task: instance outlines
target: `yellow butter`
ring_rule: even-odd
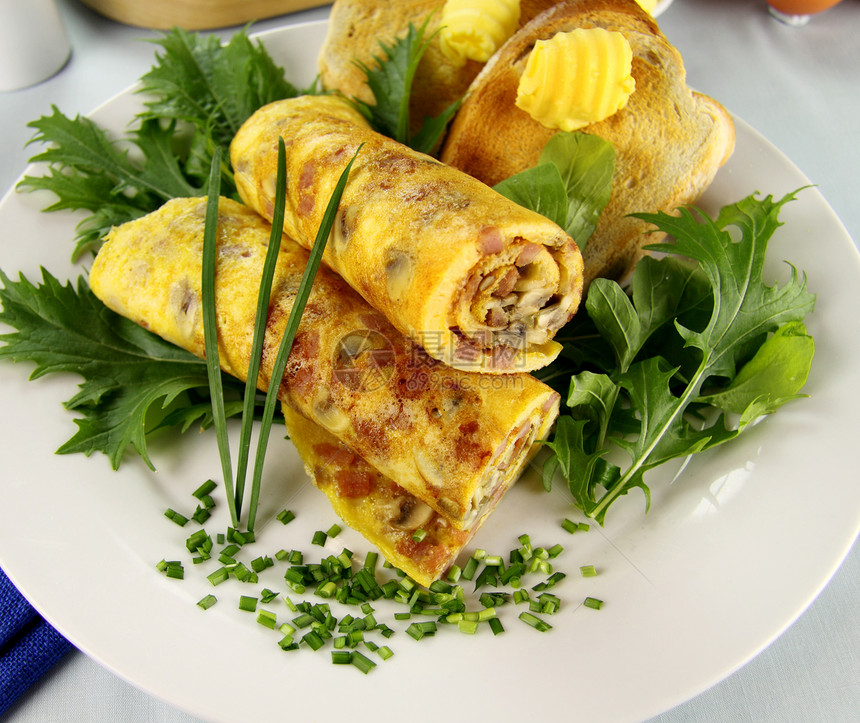
[[[652,15],[655,9],[657,4],[657,0],[637,0],[637,3],[647,12]]]
[[[516,105],[546,127],[572,131],[606,118],[625,106],[635,87],[635,82],[631,74],[632,52],[628,41],[621,33],[600,28],[580,29],[558,33],[549,40],[537,42],[530,54],[518,86]]]
[[[447,0],[443,8],[439,38],[442,52],[452,62],[462,64],[468,59],[484,62],[517,30],[520,14],[520,0]]]

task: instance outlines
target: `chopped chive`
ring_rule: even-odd
[[[280,512],[276,517],[277,520],[281,522],[285,525],[295,519],[295,514],[290,510],[285,509]]]
[[[544,582],[536,584],[532,589],[539,592],[553,587],[566,577],[565,573],[555,572]]]
[[[165,510],[164,515],[166,517],[181,527],[185,526],[188,522],[188,518],[172,509],[173,508],[169,508]]]
[[[215,429],[221,465],[231,518],[234,526],[238,525],[239,517],[234,498],[232,468],[227,431],[223,389],[219,359],[216,317],[215,283],[217,250],[217,232],[221,175],[221,147],[215,147],[210,169],[203,241],[201,303],[202,307],[205,356],[213,416],[213,425]]]
[[[412,541],[420,542],[424,540],[427,534],[426,530],[419,528],[414,531],[412,535]]]
[[[592,597],[586,597],[583,602],[583,606],[597,610],[600,610],[603,604],[603,601]]]
[[[207,578],[213,586],[216,586],[227,580],[229,577],[229,571],[226,567],[222,567],[207,576]]]
[[[549,558],[553,559],[557,557],[562,553],[564,549],[561,544],[557,544],[549,548],[548,552]]]
[[[257,606],[258,600],[256,597],[241,595],[239,601],[238,609],[248,612],[255,612]]]
[[[204,524],[211,516],[209,510],[199,505],[192,516],[192,519],[199,524]]]
[[[352,664],[352,651],[334,650],[331,652],[332,662],[334,664]]]
[[[337,524],[333,524],[326,533],[329,538],[333,538],[337,536],[343,529]]]
[[[350,170],[362,146],[360,146],[342,172],[327,205],[312,248],[285,327],[271,374],[274,383],[270,383],[266,395],[259,432],[248,517],[248,528],[253,530],[262,478],[263,463],[279,391],[289,355],[325,247],[333,225],[340,201],[347,182]],[[283,140],[279,137],[279,173],[281,164]]]
[[[598,574],[596,569],[594,565],[585,565],[580,567],[580,570],[582,577],[594,577]]]
[[[473,635],[477,632],[478,628],[478,622],[463,619],[458,622],[458,628],[461,633]]]
[[[528,612],[523,612],[519,615],[519,619],[537,630],[541,632],[545,632],[553,628],[551,625],[532,614]]]
[[[274,630],[276,626],[276,614],[268,610],[260,610],[257,615],[257,623]]]
[[[326,542],[327,538],[327,533],[320,531],[316,531],[313,536],[312,541],[312,545],[324,546]]]
[[[278,593],[267,588],[264,588],[261,592],[261,599],[263,603],[268,603],[278,597]]]
[[[266,556],[261,556],[251,561],[251,568],[257,573],[261,572],[265,569],[274,565],[274,564],[270,557]]]
[[[304,635],[301,641],[309,646],[312,650],[317,651],[324,646],[325,642],[318,632],[314,630],[312,630]]]
[[[206,610],[213,606],[217,602],[217,598],[212,594],[208,594],[196,603],[197,605]]]
[[[371,551],[367,553],[363,567],[367,570],[372,574],[374,571],[378,562],[378,553],[374,551]]]
[[[463,579],[471,581],[474,577],[477,571],[479,564],[478,560],[474,557],[470,557],[462,571],[461,576]]]
[[[578,527],[577,523],[567,518],[565,518],[561,524],[562,529],[563,529],[569,533],[572,534],[578,531]]]
[[[192,496],[200,500],[207,496],[216,489],[217,485],[212,479],[208,479],[197,488],[192,494]]]
[[[156,569],[164,573],[168,578],[179,579],[184,579],[184,569],[180,561],[167,561],[163,559],[158,563],[156,565]]]
[[[295,642],[291,635],[287,635],[282,638],[278,643],[282,650],[289,651],[298,649],[298,646]]]
[[[449,569],[447,573],[446,578],[449,582],[454,583],[458,582],[460,578],[462,573],[462,569],[454,563]]]
[[[488,622],[491,630],[495,636],[504,632],[504,626],[499,618],[491,618]]]
[[[352,651],[351,656],[351,663],[363,673],[366,674],[376,667],[376,663],[375,663],[360,652],[358,651]]]
[[[378,648],[377,653],[382,660],[387,660],[391,658],[394,654],[392,650],[387,646],[382,646]]]

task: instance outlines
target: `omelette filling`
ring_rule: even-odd
[[[537,440],[545,437],[556,416],[559,399],[556,395],[545,401],[541,408],[533,411],[529,418],[509,433],[495,451],[488,468],[491,472],[474,490],[471,501],[471,506],[463,522],[463,529],[471,529],[480,525],[483,520],[495,507],[507,491],[516,481],[538,449]]]
[[[553,249],[518,237],[515,242],[484,258],[476,265],[456,301],[453,318],[456,325],[452,329],[460,339],[460,356],[466,356],[470,346],[515,351],[544,345],[551,341],[558,330],[569,320],[579,303],[580,289],[570,271],[568,248]]]

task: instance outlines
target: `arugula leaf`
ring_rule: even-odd
[[[576,242],[580,249],[584,249],[596,226],[599,218],[611,195],[615,156],[614,145],[597,136],[580,132],[554,134],[543,149],[538,164],[498,183],[494,189],[516,203],[542,214],[562,227]]]
[[[781,286],[764,283],[763,266],[768,242],[779,224],[779,209],[796,196],[796,191],[777,201],[750,196],[723,208],[715,221],[686,207],[676,217],[665,213],[637,215],[675,239],[649,248],[682,256],[643,259],[634,271],[629,296],[617,283],[602,279],[592,283],[585,306],[591,323],[603,342],[582,360],[591,370],[573,374],[567,400],[568,412],[560,418],[554,437],[547,445],[553,452],[543,485],[551,486],[551,475],[557,468],[565,477],[578,507],[602,524],[613,501],[637,487],[650,499],[644,474],[669,460],[708,450],[738,436],[750,422],[797,397],[809,371],[815,346],[800,321],[813,309],[815,298],[806,288],[806,281],[792,266],[789,280]],[[603,460],[612,447],[625,451],[629,464],[623,469]],[[737,425],[728,426],[726,413],[740,414]],[[702,391],[708,382],[717,387],[709,393]],[[740,236],[734,241],[730,227]],[[674,359],[668,363],[664,350]]]
[[[65,403],[66,408],[82,413],[83,417],[75,420],[78,432],[59,449],[58,453],[82,452],[87,455],[99,450],[108,456],[115,470],[131,444],[148,466],[153,467],[147,452],[147,433],[168,425],[187,429],[195,418],[206,419],[197,412],[178,412],[185,404],[206,391],[208,384],[204,362],[107,309],[92,293],[82,276],[74,287],[70,281],[64,285],[43,268],[41,285],[34,285],[22,275],[14,282],[1,271],[0,320],[18,331],[0,336],[0,359],[35,362],[31,380],[51,373],[72,372],[84,377],[77,393]],[[225,383],[235,390],[241,388],[225,375]]]
[[[420,61],[432,37],[425,40],[425,34],[429,19],[429,15],[419,29],[410,22],[406,35],[395,39],[391,45],[379,40],[382,53],[374,56],[375,68],[360,61],[354,61],[366,76],[368,86],[374,97],[374,103],[369,103],[354,97],[350,99],[354,106],[363,114],[374,129],[420,152],[431,154],[437,146],[448,124],[460,106],[462,101],[458,100],[448,106],[439,116],[424,118],[421,128],[413,134],[411,128],[410,103],[413,80]]]
[[[796,321],[784,324],[763,343],[751,360],[742,367],[730,385],[723,390],[700,396],[698,401],[739,414],[746,414],[754,403],[759,414],[769,414],[787,401],[798,397],[800,390],[806,382],[814,352],[814,339],[809,336],[803,323]]]

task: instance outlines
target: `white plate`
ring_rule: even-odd
[[[515,620],[520,609],[502,608],[507,633],[493,638],[488,629],[473,638],[447,629],[419,644],[400,631],[389,642],[396,655],[367,676],[348,666],[333,667],[327,651],[284,653],[275,644],[279,636],[236,608],[239,594],[257,594],[264,585],[284,592],[280,566],[249,588],[233,581],[213,589],[203,576],[216,567],[186,565],[186,581],[167,580],[153,569],[159,559],[183,557],[188,529],[179,529],[161,515],[166,508],[193,509],[190,494],[205,478],[219,474],[212,434],[160,440],[151,451],[158,473],[131,457],[114,473],[103,456],[58,456],[53,453],[76,429],[60,403],[75,392],[75,376],[26,381],[32,366],[3,364],[0,374],[3,523],[0,527],[0,565],[46,618],[82,650],[140,688],[198,716],[217,721],[253,720],[283,713],[299,720],[332,720],[337,715],[367,721],[406,716],[414,720],[433,720],[455,700],[458,720],[522,720],[539,710],[546,719],[631,720],[655,715],[706,689],[753,657],[798,617],[830,578],[857,536],[860,508],[855,459],[860,321],[842,311],[860,308],[860,259],[850,238],[822,196],[813,187],[783,210],[784,225],[772,240],[767,274],[784,279],[786,258],[805,271],[820,299],[808,323],[818,348],[806,399],[789,405],[736,443],[693,460],[678,480],[652,477],[653,508],[645,517],[641,496],[632,494],[610,511],[607,527],[571,537],[558,527],[563,516],[576,517],[560,487],[547,497],[531,473],[512,491],[475,541],[478,546],[503,553],[515,547],[517,534],[528,532],[537,544],[567,546],[557,565],[569,575],[556,590],[565,602],[549,633],[541,634]],[[0,205],[0,268],[13,277],[19,270],[35,281],[41,264],[60,278],[80,273],[68,263],[75,216],[39,213],[49,198],[36,194],[9,194]],[[272,438],[261,519],[289,506],[299,517],[287,527],[271,521],[260,532],[254,555],[295,547],[311,552],[310,535],[336,521],[324,498],[307,483],[290,445]],[[809,183],[796,167],[746,124],[737,119],[738,148],[701,203],[710,213],[755,191],[780,195]],[[295,83],[310,82],[324,22],[270,32],[263,39]],[[140,101],[126,92],[93,113],[97,121],[120,132]],[[328,548],[366,550],[360,537],[345,530]],[[211,591],[220,603],[205,613],[194,603]],[[595,564],[601,575],[583,580],[577,571],[580,564]],[[586,595],[606,601],[600,612],[580,606]],[[226,526],[223,503],[217,521],[205,525],[212,534]],[[283,602],[270,608],[286,620]],[[390,609],[381,604],[379,618],[388,620]]]

